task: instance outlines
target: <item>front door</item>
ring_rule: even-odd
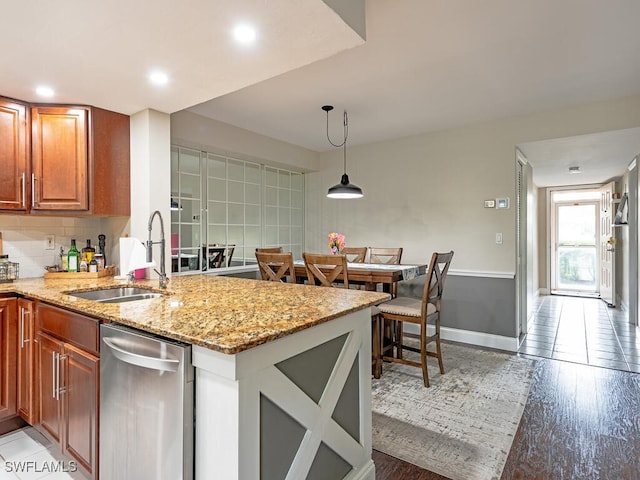
[[[599,217],[600,229],[599,255],[600,263],[600,283],[599,287],[600,297],[611,307],[615,307],[615,251],[616,243],[612,221],[614,217],[616,204],[613,201],[614,182],[612,182],[603,186],[600,190],[601,196],[600,213]]]
[[[555,224],[554,281],[552,287],[555,293],[583,294],[596,296],[599,288],[599,276],[597,246],[599,242],[598,233],[599,201],[586,201],[562,202],[555,203]]]

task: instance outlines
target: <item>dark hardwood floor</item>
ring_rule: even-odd
[[[640,479],[640,374],[549,359],[539,359],[526,406],[502,475],[502,480],[524,479],[529,480],[631,480]],[[373,455],[377,480],[442,480],[446,478],[376,451]]]

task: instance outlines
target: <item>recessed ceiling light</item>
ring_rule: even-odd
[[[233,33],[235,40],[240,43],[246,45],[254,43],[256,37],[256,33],[255,29],[251,26],[247,24],[239,24],[234,28]]]
[[[45,86],[39,86],[36,88],[36,92],[39,96],[48,98],[54,96],[54,91],[52,88]]]
[[[149,80],[155,85],[159,85],[159,86],[167,84],[169,80],[167,74],[157,71],[156,72],[152,72],[149,76]]]

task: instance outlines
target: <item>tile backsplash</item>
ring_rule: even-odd
[[[109,265],[119,265],[118,244],[118,238],[129,231],[129,217],[92,218],[48,217],[25,215],[0,215],[0,230],[3,242],[3,253],[9,255],[9,260],[19,264],[19,278],[43,277],[45,271],[45,267],[58,264],[60,260],[59,254],[61,245],[67,252],[72,238],[76,239],[76,245],[80,251],[86,245],[86,240],[91,239],[92,246],[97,246],[99,234],[106,234],[106,257]],[[53,235],[54,239],[53,249],[48,249],[46,238]]]

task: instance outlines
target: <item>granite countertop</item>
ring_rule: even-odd
[[[113,321],[166,337],[229,354],[234,354],[367,307],[388,299],[389,295],[385,293],[270,282],[265,281],[203,274],[188,276],[171,277],[167,290],[158,290],[158,280],[136,280],[135,285],[167,294],[159,298],[128,302],[107,304],[84,299],[64,294],[74,290],[96,290],[111,286],[121,286],[127,283],[110,277],[91,279],[26,279],[0,285],[0,293],[15,293],[109,321]]]

